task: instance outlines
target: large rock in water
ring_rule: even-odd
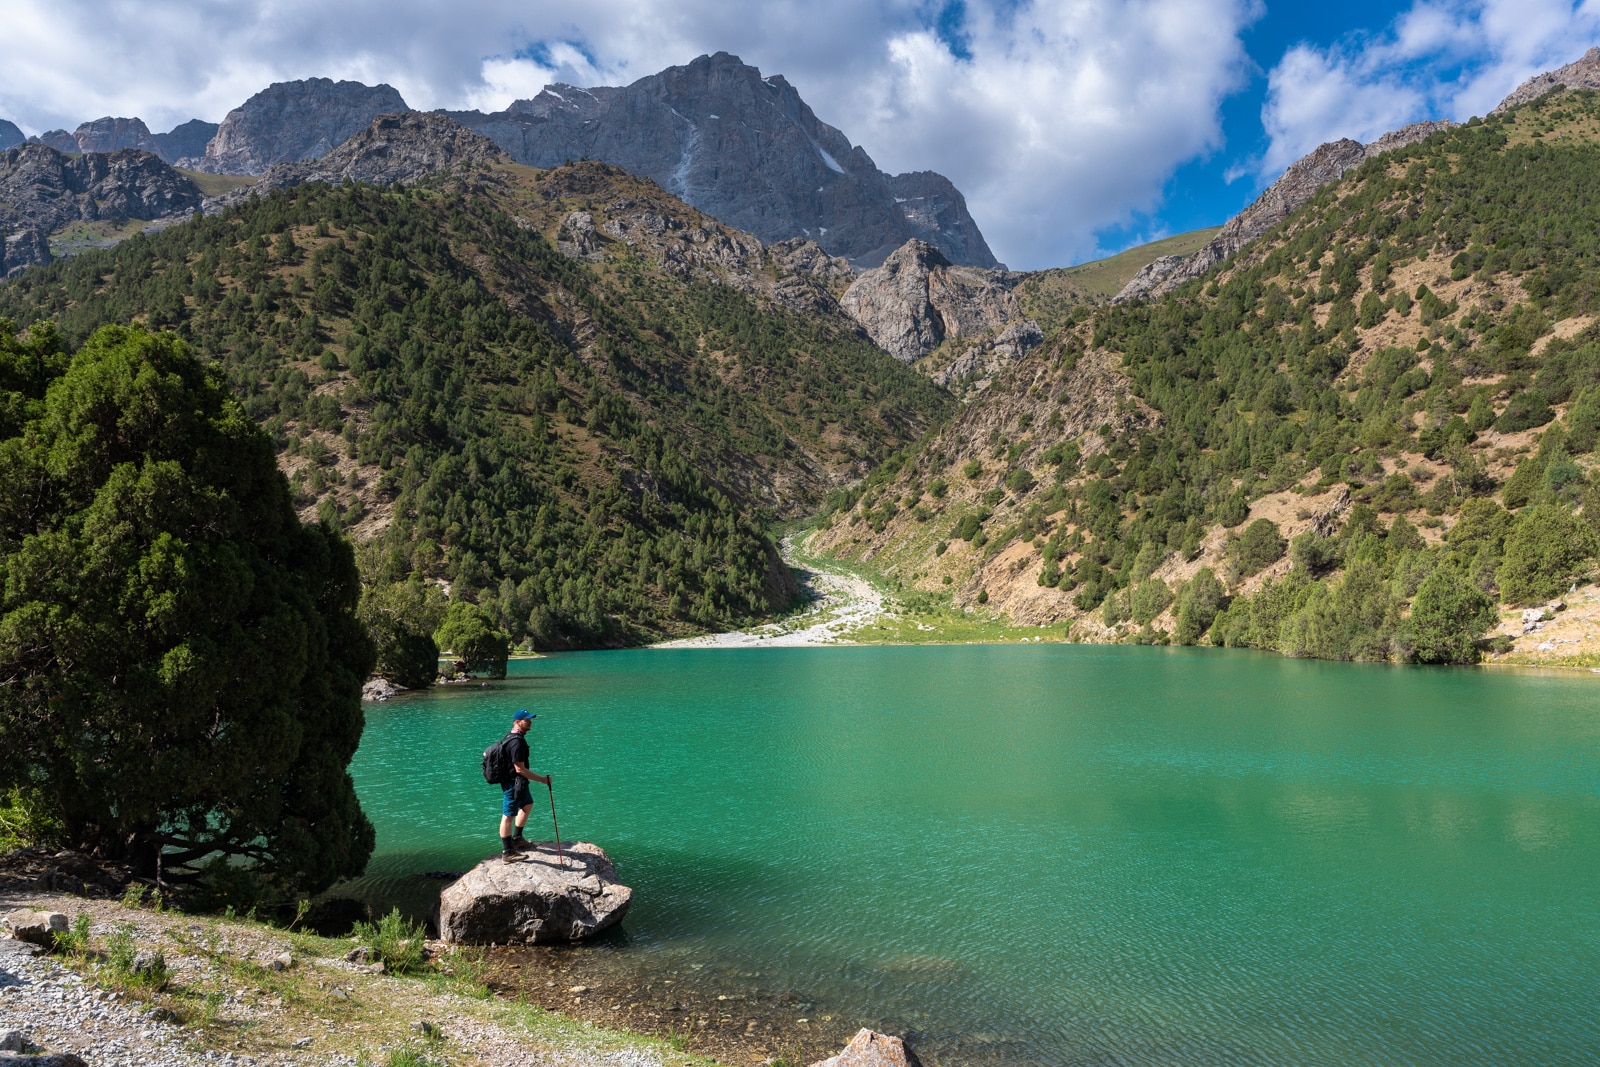
[[[816,1064],[811,1067],[921,1067],[920,1061],[901,1039],[887,1036],[863,1027],[840,1053]]]
[[[563,844],[564,862],[558,861],[553,842],[541,842],[515,862],[506,862],[497,856],[483,861],[441,892],[438,927],[441,939],[456,944],[527,944],[582,940],[620,922],[631,903],[632,889],[617,883],[614,866],[601,848],[589,843]]]

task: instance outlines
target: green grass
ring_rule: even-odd
[[[1073,629],[1067,621],[1046,626],[1016,625],[998,613],[955,607],[950,592],[930,593],[906,590],[896,578],[860,561],[837,558],[808,550],[808,528],[794,531],[790,559],[812,570],[847,573],[864,581],[885,596],[885,614],[874,621],[845,633],[842,639],[852,643],[894,645],[939,644],[993,644],[1031,642],[1071,642]]]
[[[191,180],[200,190],[202,194],[208,197],[217,197],[242,187],[254,184],[258,179],[251,176],[212,174],[177,168],[178,172]]]
[[[1048,335],[1064,325],[1072,308],[1085,304],[1100,304],[1110,299],[1145,265],[1162,256],[1191,254],[1210,241],[1220,227],[1191,231],[1132,248],[1109,257],[1069,267],[1048,269],[1030,274],[1018,289],[1018,295],[1025,313],[1034,318]]]

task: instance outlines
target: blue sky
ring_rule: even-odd
[[[5,0],[6,63],[0,65],[0,114],[32,134],[106,115],[140,116],[159,132],[193,116],[215,120],[272,81],[321,76],[394,84],[411,106],[498,109],[557,80],[579,85],[620,84],[719,49],[790,80],[820,117],[841,129],[888,171],[936,169],[955,181],[998,257],[1019,269],[1078,263],[1143,240],[1222,222],[1250,200],[1290,162],[1323,141],[1345,136],[1367,141],[1410,121],[1482,115],[1526,77],[1570,62],[1600,40],[1600,0],[1404,0],[1400,2],[1292,3],[1287,0],[563,0],[264,0],[224,3],[207,0]]]
[[[1220,103],[1223,147],[1182,163],[1165,184],[1159,206],[1125,223],[1106,227],[1096,233],[1102,251],[1113,251],[1163,233],[1178,233],[1220,223],[1247,204],[1282,171],[1285,162],[1325,139],[1315,136],[1272,159],[1273,140],[1262,117],[1269,100],[1269,76],[1293,49],[1358,55],[1384,47],[1395,34],[1397,19],[1423,6],[1349,0],[1344,3],[1267,3],[1239,35],[1252,62],[1248,80]],[[1496,70],[1494,51],[1480,47],[1441,48],[1398,57],[1388,71],[1400,84],[1422,82],[1448,87],[1482,77],[1485,83],[1475,95],[1435,93],[1419,107],[1397,99],[1392,121],[1378,124],[1386,129],[1411,121],[1442,118],[1462,120],[1483,112],[1531,72],[1569,63],[1598,42],[1592,13],[1581,4],[1552,4],[1541,13],[1553,24],[1545,39],[1549,45],[1519,65],[1514,62]],[[1357,122],[1347,131],[1330,126],[1325,135],[1371,140],[1373,124]],[[1435,11],[1471,11],[1474,5],[1438,4]],[[1466,95],[1457,107],[1455,95]]]

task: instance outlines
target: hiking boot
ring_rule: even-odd
[[[513,840],[513,848],[519,852],[533,851],[537,851],[537,844],[525,839],[519,838]]]
[[[501,857],[502,861],[507,863],[519,861],[520,855],[518,851],[514,849],[513,850],[503,851]]]

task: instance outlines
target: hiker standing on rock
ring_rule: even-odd
[[[510,733],[500,743],[503,763],[509,765],[512,777],[502,783],[504,794],[502,814],[499,833],[502,845],[502,860],[513,861],[519,852],[531,847],[524,834],[532,803],[528,782],[533,781],[550,786],[553,778],[532,772],[528,767],[530,756],[526,735],[535,716],[524,709],[515,713]]]

